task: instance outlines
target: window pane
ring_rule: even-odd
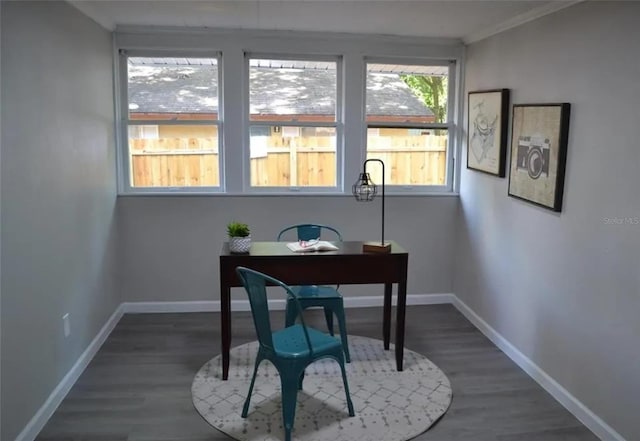
[[[128,62],[128,102],[129,118],[133,120],[184,119],[199,119],[218,120],[218,71],[217,58],[167,58],[129,57]]]
[[[443,123],[447,121],[447,84],[448,66],[424,66],[368,63],[367,68],[366,101],[367,122],[392,122]]]
[[[190,125],[129,125],[129,149],[131,162],[131,172],[130,181],[132,187],[182,187],[219,186],[218,133],[218,126]]]
[[[386,174],[385,178],[386,184],[411,186],[430,185],[446,185],[448,130],[428,128],[431,123],[447,123],[448,66],[407,65],[372,63],[367,63],[366,103],[366,119],[369,126],[367,132],[367,158],[376,158],[384,161]],[[381,182],[380,170],[372,167],[371,173],[374,181]],[[388,128],[395,123],[408,123],[414,126],[406,128]]]
[[[262,126],[252,126],[250,130],[250,164],[251,186],[264,187],[317,187],[336,186],[336,137],[335,128],[279,126],[268,127]]]
[[[367,159],[374,158],[382,160],[385,165],[385,185],[445,185],[446,171],[446,156],[448,141],[448,130],[379,128],[375,130],[369,129],[367,136]],[[381,183],[381,169],[371,162],[371,167],[367,169],[375,183]]]
[[[296,60],[250,59],[249,75],[250,103],[250,120],[255,121],[289,121],[336,122],[337,62],[321,62]]]

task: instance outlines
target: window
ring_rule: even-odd
[[[392,186],[443,186],[447,184],[449,145],[449,134],[452,128],[448,110],[449,104],[449,65],[415,65],[367,62],[366,67],[366,91],[367,159],[374,158],[383,160],[385,164],[386,184]],[[369,171],[374,182],[381,182],[381,170],[374,166]]]
[[[155,139],[159,138],[159,131],[157,125],[129,125],[129,138],[142,139]]]
[[[296,59],[276,59],[247,55],[249,103],[248,109],[250,158],[250,187],[256,189],[281,188],[293,188],[297,190],[331,188],[335,191],[338,181],[338,159],[339,105],[338,60]]]
[[[301,131],[299,127],[295,127],[286,126],[282,127],[282,131],[281,136],[284,138],[297,138],[301,136]]]
[[[122,29],[114,33],[117,75],[118,191],[122,194],[323,195],[349,195],[366,158],[379,158],[385,162],[386,195],[448,194],[455,190],[454,159],[460,148],[461,99],[459,95],[464,45],[454,42],[445,45],[407,38],[365,38],[346,35],[324,36],[302,32],[269,32],[241,30],[142,30],[131,33]],[[367,168],[375,183],[381,183],[380,166],[370,162]]]
[[[127,147],[127,159],[124,165],[127,173],[125,186],[139,190],[172,187],[196,187],[213,188],[220,187],[220,126],[218,91],[219,87],[218,58],[182,58],[130,56],[123,52],[120,65],[126,69],[126,109],[123,109],[126,139],[122,141]]]

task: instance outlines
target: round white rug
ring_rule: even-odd
[[[447,411],[451,401],[452,393],[449,380],[441,370],[424,356],[409,350],[404,349],[404,372],[396,372],[393,344],[388,352],[384,350],[382,341],[358,336],[349,336],[351,363],[346,364],[347,378],[356,415],[352,418],[348,415],[339,364],[333,360],[326,359],[313,363],[306,369],[303,388],[298,394],[294,427],[292,438],[299,441],[402,441],[410,439],[425,431]],[[241,412],[250,382],[258,346],[257,341],[230,349],[229,380],[222,381],[221,356],[217,356],[205,364],[195,376],[192,386],[192,395],[195,408],[209,424],[235,439],[245,441],[272,441],[284,439],[281,409],[280,380],[277,371],[269,361],[263,361],[259,368],[247,419],[242,419]]]

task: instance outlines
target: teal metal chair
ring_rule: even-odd
[[[350,363],[350,357],[347,336],[343,297],[338,291],[338,287],[310,285],[296,286],[291,287],[297,296],[302,310],[312,307],[323,307],[325,318],[329,332],[333,337],[334,333],[333,320],[334,315],[337,317],[340,334],[347,363]],[[325,230],[332,232],[340,242],[342,237],[338,230],[329,226],[318,224],[299,224],[290,226],[285,228],[278,234],[277,239],[279,241],[286,237],[288,232],[295,231],[297,240],[304,241],[317,240],[321,239],[322,232]],[[290,326],[295,322],[298,315],[298,311],[294,306],[290,297],[287,301],[286,309],[285,322],[286,326]]]
[[[252,393],[259,365],[264,360],[269,360],[276,368],[281,379],[282,410],[285,433],[285,441],[290,441],[295,418],[297,392],[302,389],[305,368],[310,364],[322,358],[332,358],[338,362],[341,369],[349,416],[354,416],[355,414],[349,391],[346,375],[343,350],[339,340],[315,329],[306,326],[301,315],[301,323],[272,332],[269,315],[266,291],[266,284],[280,286],[285,290],[289,299],[300,309],[296,295],[286,284],[265,274],[243,267],[237,267],[236,271],[249,297],[253,319],[259,343],[259,348],[249,389],[242,413],[243,418],[247,417]]]

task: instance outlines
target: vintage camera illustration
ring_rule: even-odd
[[[535,136],[520,136],[518,141],[517,154],[517,160],[516,169],[521,172],[526,172],[531,179],[538,179],[544,173],[547,178],[549,174],[550,143],[548,138],[533,135]]]

